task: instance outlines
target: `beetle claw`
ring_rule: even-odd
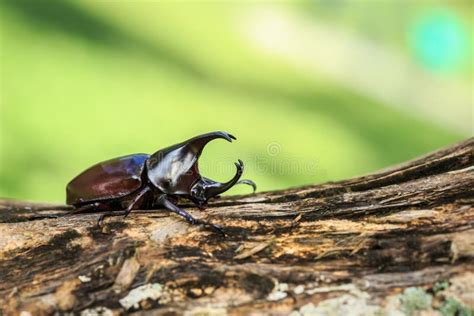
[[[193,217],[193,222],[190,223],[197,225],[200,225],[207,228],[210,228],[211,230],[220,234],[224,237],[226,237],[227,234],[226,233],[219,225],[213,224],[203,220],[195,219]]]
[[[102,227],[104,223],[105,218],[109,217],[125,215],[127,214],[127,213],[126,209],[125,211],[110,211],[102,214],[99,218],[97,222],[97,225],[100,227]]]
[[[204,221],[203,226],[211,228],[211,230],[222,235],[224,237],[228,236],[227,235],[227,233],[218,225],[206,222],[205,223]]]
[[[209,224],[213,230],[221,234],[223,236],[221,237],[226,237],[228,234],[224,231],[226,230],[224,230],[218,225],[213,224]]]
[[[104,215],[106,214],[102,214],[99,218],[97,222],[97,226],[100,228],[103,227],[103,223],[106,216]]]

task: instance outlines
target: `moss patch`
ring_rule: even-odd
[[[441,312],[443,316],[471,316],[473,315],[473,311],[467,307],[464,306],[459,302],[451,298],[448,298],[444,303],[440,309],[440,313]]]
[[[428,294],[424,289],[414,287],[410,287],[405,289],[403,293],[400,297],[401,306],[401,310],[408,315],[412,315],[414,311],[418,310],[422,310],[430,308],[432,303],[432,295]]]

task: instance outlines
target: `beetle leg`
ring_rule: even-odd
[[[66,214],[69,215],[73,215],[77,214],[86,213],[94,209],[98,209],[101,204],[100,202],[95,202],[93,203],[87,204],[74,209],[75,210],[73,210]]]
[[[150,191],[150,187],[146,186],[137,194],[129,204],[125,210],[119,211],[111,211],[103,214],[99,217],[98,221],[98,225],[101,227],[105,218],[115,216],[119,216],[123,215],[125,219],[135,207],[138,206],[140,200],[146,193]]]
[[[106,217],[117,216],[125,214],[125,211],[111,211],[112,208],[107,204],[102,202],[92,202],[94,203],[87,204],[77,208],[67,214],[68,215],[73,215],[77,214],[86,213],[90,211],[100,212],[101,211],[106,211],[108,212],[102,214],[99,218],[97,224],[98,226],[102,226],[103,222]]]
[[[157,202],[168,210],[177,214],[185,218],[189,223],[193,224],[202,225],[210,227],[214,230],[225,236],[225,233],[221,227],[195,218],[187,212],[177,206],[170,201],[169,200],[166,196],[167,195],[161,195],[157,200]]]
[[[124,218],[126,218],[129,214],[133,208],[134,208],[138,205],[140,200],[144,195],[150,191],[150,188],[147,186],[145,186],[136,196],[130,203],[125,211]]]
[[[125,210],[123,211],[112,211],[102,214],[99,218],[97,224],[100,228],[102,226],[105,218],[114,216],[118,216],[125,215],[127,211]]]

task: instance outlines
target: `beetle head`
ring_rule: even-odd
[[[243,172],[243,164],[240,160],[236,165],[237,171],[234,177],[230,181],[223,183],[218,182],[201,176],[198,168],[198,161],[203,149],[207,143],[214,139],[221,138],[231,142],[235,137],[230,134],[223,132],[212,132],[195,137],[183,142],[158,151],[149,158],[147,162],[147,171],[148,177],[152,184],[166,194],[187,196],[193,201],[200,206],[205,205],[209,199],[225,192],[238,182]]]
[[[217,196],[233,187],[239,180],[243,172],[243,163],[240,159],[239,162],[235,164],[237,169],[236,173],[232,179],[225,183],[221,183],[204,177],[202,177],[192,185],[190,195],[193,201],[200,206],[205,205],[210,198]]]

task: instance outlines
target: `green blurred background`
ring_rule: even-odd
[[[234,174],[232,162],[241,157],[246,164],[245,177],[256,180],[261,191],[341,179],[371,172],[415,157],[473,135],[472,44],[472,1],[345,1],[251,2],[55,1],[1,0],[0,197],[63,202],[67,182],[84,169],[97,162],[121,155],[142,152],[148,153],[204,132],[224,129],[238,137],[238,142],[215,141],[208,146],[200,162],[202,173],[216,180],[226,180]],[[249,188],[234,188],[230,193],[246,193]]]

